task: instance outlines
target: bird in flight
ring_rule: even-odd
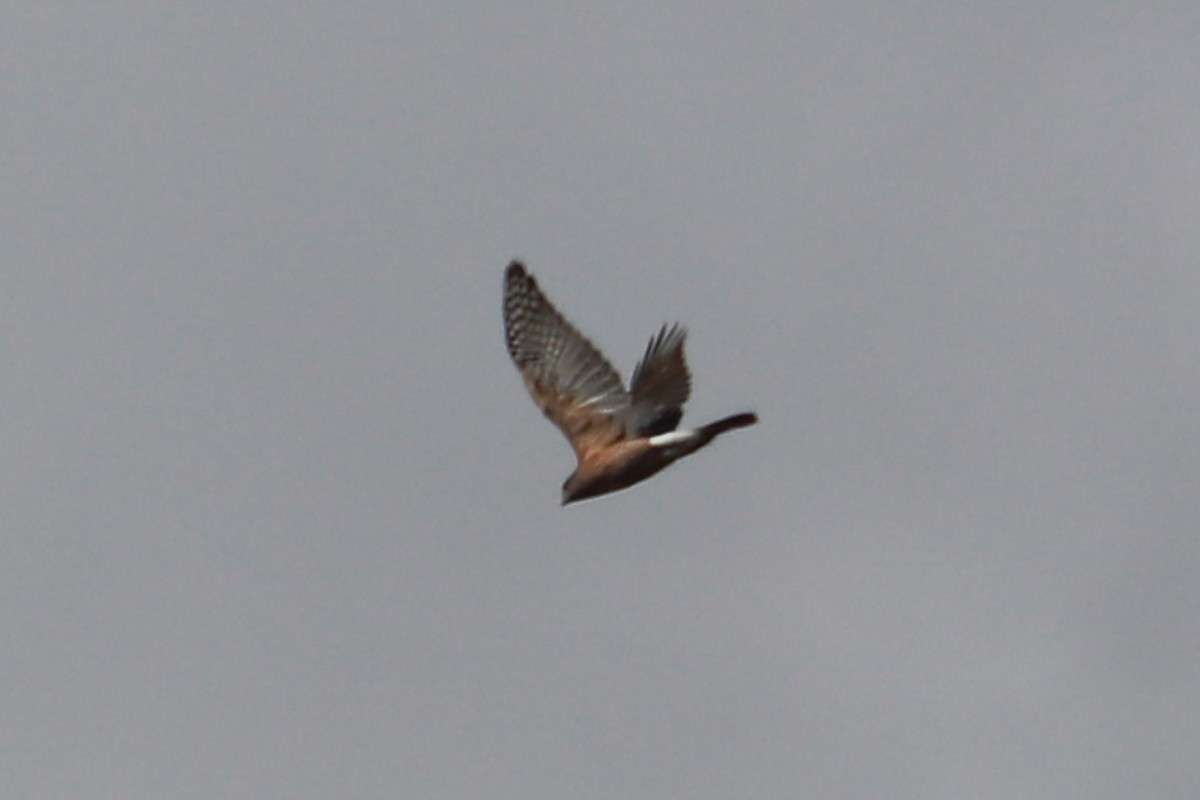
[[[690,391],[690,375],[683,352],[685,331],[680,325],[664,326],[650,340],[643,357],[634,369],[628,392],[615,369],[594,345],[556,310],[521,263],[514,261],[507,267],[504,280],[504,316],[507,348],[533,399],[545,416],[563,432],[575,453],[578,465],[562,486],[562,505],[627,488],[657,473],[676,460],[697,451],[723,432],[756,424],[758,416],[749,412],[735,414],[695,429],[677,429]]]

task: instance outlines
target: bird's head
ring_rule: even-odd
[[[564,482],[562,486],[561,501],[561,505],[564,506],[579,499],[575,493],[579,490],[576,473],[572,473]]]
[[[594,479],[586,475],[582,476],[578,471],[571,473],[562,486],[561,504],[564,506],[568,504],[593,497],[603,492]]]

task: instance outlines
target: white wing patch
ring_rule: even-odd
[[[696,437],[696,431],[688,429],[676,430],[650,437],[647,441],[651,447],[663,447],[686,442]]]

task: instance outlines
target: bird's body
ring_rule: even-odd
[[[556,310],[521,264],[513,261],[505,272],[504,309],[507,348],[537,406],[565,435],[577,456],[577,468],[563,485],[563,504],[623,489],[649,477],[683,456],[696,451],[725,431],[757,423],[754,413],[735,414],[694,430],[676,430],[690,392],[690,375],[683,354],[685,331],[679,326],[664,326],[649,343],[642,360],[635,369],[627,392],[614,368],[595,347]]]

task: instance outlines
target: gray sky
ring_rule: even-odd
[[[965,4],[547,5],[239,3],[151,4],[21,3],[4,17],[3,163],[3,557],[0,561],[0,793],[7,797],[168,798],[1185,798],[1200,784],[1200,268],[1200,13],[1186,4]],[[753,407],[763,419],[632,490],[562,510],[557,497],[573,457],[530,402],[503,349],[499,280],[509,258],[523,257],[551,297],[626,373],[662,321],[685,322],[696,386],[685,424]]]

